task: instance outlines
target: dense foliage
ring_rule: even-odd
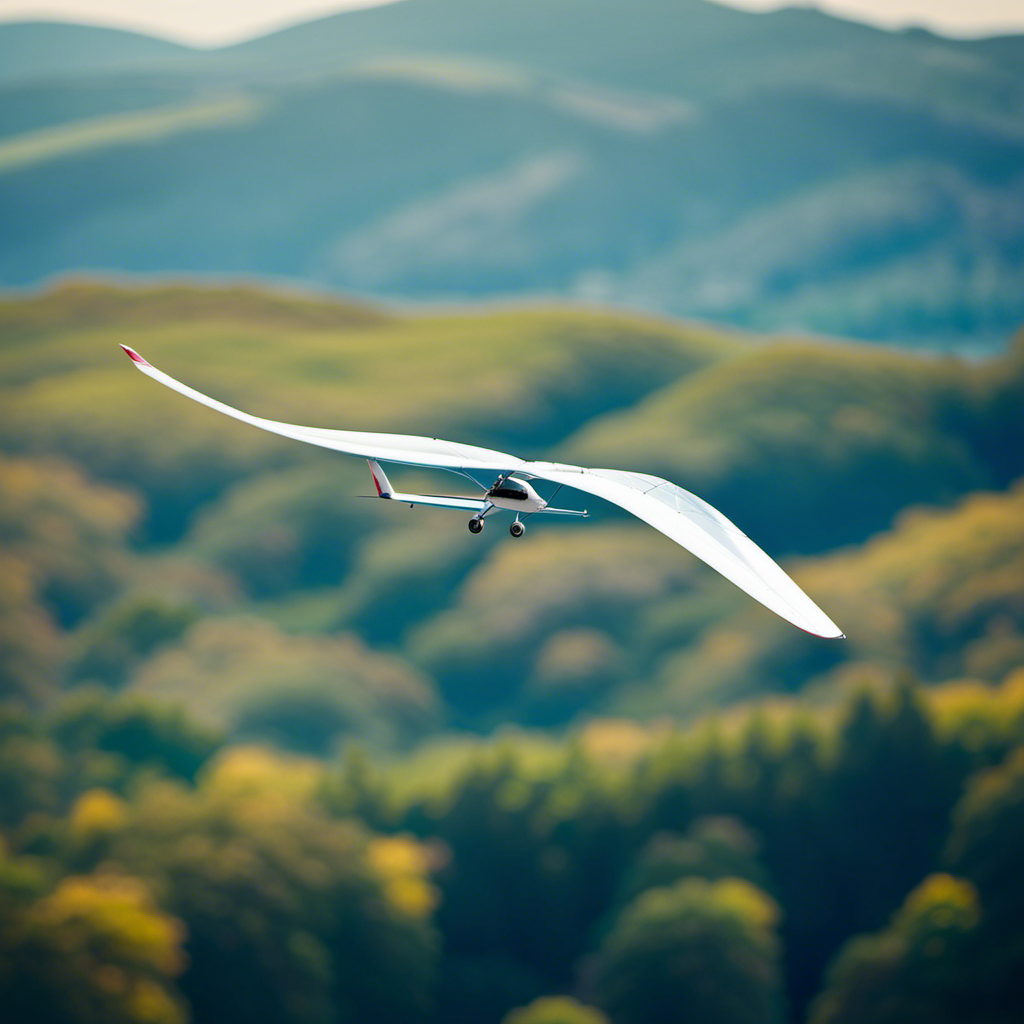
[[[11,996],[1,1019],[19,1021],[26,999],[40,999],[54,1020],[178,1021],[184,1007],[199,1024],[239,1011],[276,1021],[497,1021],[518,1005],[510,1020],[602,1020],[570,1001],[539,998],[560,991],[601,1008],[613,1022],[669,1020],[681,1012],[724,1023],[809,1018],[821,1024],[869,1019],[1011,1021],[1021,1010],[1018,848],[1024,811],[1024,680],[1018,673],[997,690],[948,686],[924,692],[905,683],[885,694],[862,693],[841,707],[812,711],[797,703],[764,703],[674,729],[599,722],[561,742],[524,737],[436,744],[413,757],[374,763],[354,752],[335,764],[288,758],[260,748],[197,746],[197,731],[180,720],[173,730],[159,705],[126,705],[121,697],[62,707],[49,715],[9,716],[0,735],[5,790],[21,793],[21,804],[4,812],[0,978]],[[164,737],[162,762],[117,739],[128,714]]]

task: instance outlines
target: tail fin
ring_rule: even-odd
[[[120,346],[133,362],[141,366],[147,366],[152,368],[152,365],[143,357],[133,349],[125,345],[121,344]]]
[[[374,481],[378,496],[385,499],[391,498],[394,492],[391,484],[378,462],[369,458],[367,461]]]

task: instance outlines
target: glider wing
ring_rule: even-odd
[[[835,639],[845,635],[765,552],[716,509],[695,495],[659,477],[623,471],[587,468],[547,462],[527,462],[507,453],[439,439],[409,435],[349,431],[294,425],[250,415],[205,395],[158,370],[135,351],[121,345],[140,371],[179,393],[217,411],[264,430],[343,453],[392,463],[446,469],[466,476],[487,488],[498,475],[512,473],[547,480],[598,496],[630,512],[690,551],[762,604],[806,632]],[[477,510],[476,499],[394,494],[396,499]]]
[[[352,431],[303,426],[285,423],[248,414],[210,397],[178,381],[156,368],[134,350],[122,344],[123,349],[140,371],[175,391],[219,412],[261,429],[290,438],[356,456],[400,464],[448,469],[470,477],[485,487],[490,486],[498,475],[513,471],[524,462],[515,456],[489,449],[433,438],[410,435]]]
[[[630,512],[691,552],[750,595],[783,618],[809,633],[830,638],[840,638],[845,635],[831,620],[771,558],[725,516],[699,497],[658,476],[604,469],[592,469],[552,463],[529,462],[517,471],[519,475],[537,477],[598,496]]]

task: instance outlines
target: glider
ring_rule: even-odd
[[[764,552],[721,513],[695,495],[662,478],[640,473],[583,467],[543,461],[527,461],[499,451],[429,437],[308,427],[279,422],[248,414],[209,397],[158,370],[132,348],[121,345],[138,370],[175,391],[217,411],[263,430],[368,460],[378,498],[416,505],[425,505],[473,512],[468,528],[476,535],[483,530],[485,517],[498,509],[515,513],[510,534],[519,538],[526,531],[522,519],[533,514],[587,515],[586,511],[554,508],[538,494],[528,481],[541,480],[594,495],[621,507],[675,541],[781,617],[809,633],[828,638],[844,638],[844,634],[798,585]],[[379,463],[445,469],[468,478],[484,492],[482,497],[412,494],[395,491]]]

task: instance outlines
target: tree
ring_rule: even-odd
[[[625,909],[599,951],[594,986],[595,1002],[607,1011],[616,1024],[649,1024],[654,1021],[713,1021],[717,1024],[778,1024],[784,1019],[779,971],[779,947],[774,929],[779,909],[765,893],[745,881],[730,879],[711,882],[691,877],[671,887],[647,890]]]
[[[510,1011],[501,1024],[609,1024],[608,1019],[603,1013],[592,1007],[586,1006],[569,997],[541,997],[525,1007]]]
[[[401,1024],[422,1021],[428,1013],[434,973],[435,939],[430,919],[433,903],[426,862],[416,843],[374,843],[359,824],[328,820],[312,805],[311,794],[319,775],[309,763],[285,761],[262,751],[235,750],[204,775],[196,792],[163,781],[143,789],[130,807],[129,823],[115,834],[103,857],[151,880],[163,903],[187,925],[189,966],[180,984],[191,1005],[196,1024],[217,1024],[225,1020],[258,1020],[267,1024],[334,1024],[378,1020]]]
[[[48,721],[49,731],[66,755],[79,765],[91,755],[104,755],[108,763],[107,771],[117,777],[115,781],[124,783],[133,771],[143,768],[192,781],[202,766],[222,744],[218,731],[199,724],[188,717],[180,705],[159,701],[134,693],[124,694],[112,699],[104,691],[88,689],[74,693],[60,703]]]
[[[1024,847],[1024,746],[1011,755],[1003,765],[974,778],[953,814],[953,828],[946,854],[948,865],[971,880],[978,889],[983,913],[976,941],[970,952],[979,1001],[993,1021],[1020,1020],[1024,1013],[1024,930],[1020,927],[1024,914],[1024,881],[1021,870],[1021,851]]]
[[[977,887],[988,914],[992,912],[1019,922],[1024,911],[1024,887],[1021,876],[1020,854],[1024,846],[1024,746],[1012,753],[1003,765],[975,777],[953,813],[953,828],[945,856],[950,867],[970,878]]]
[[[130,561],[125,548],[127,538],[139,515],[139,504],[131,494],[87,480],[77,466],[57,460],[14,460],[0,457],[0,541],[6,552],[32,567],[33,598],[62,626],[73,625],[101,601],[111,597],[126,576]]]
[[[371,650],[354,636],[290,635],[265,619],[209,617],[197,623],[186,632],[179,643],[161,651],[146,662],[133,683],[136,690],[169,701],[185,701],[199,719],[234,731],[247,739],[267,741],[304,753],[325,756],[346,733],[385,743],[418,735],[437,720],[437,701],[432,682],[400,658]]]
[[[31,1021],[35,1024],[184,1024],[187,1015],[171,984],[184,965],[181,947],[183,932],[179,922],[156,909],[148,889],[137,879],[112,874],[64,878],[52,892],[36,900],[7,900],[0,932],[0,1022],[15,1024]]]
[[[200,615],[197,605],[191,601],[155,594],[139,593],[126,596],[85,625],[75,639],[70,675],[76,679],[92,680],[112,686],[121,686],[141,663],[157,649],[177,639]]]
[[[979,919],[978,895],[971,883],[942,873],[930,876],[910,894],[887,928],[875,934],[852,938],[840,952],[829,972],[828,985],[812,1007],[811,1024],[959,1024],[970,1021],[995,1021],[1001,1018],[975,1014],[976,992],[969,966],[965,966],[965,955],[969,955]]]
[[[363,470],[354,464],[327,464],[295,467],[239,483],[215,506],[201,515],[185,544],[201,558],[231,572],[254,597],[278,596],[291,590],[338,584],[346,573],[358,542],[374,527],[374,520],[362,503],[352,502],[349,496],[363,486]]]
[[[757,860],[757,842],[748,830],[735,818],[720,817],[697,819],[684,836],[671,833],[658,833],[647,843],[626,876],[622,886],[624,902],[630,900],[649,888],[670,886],[685,878],[696,877],[711,881],[729,877],[745,879],[763,888],[767,887],[767,874]]]
[[[769,824],[765,831],[765,861],[777,882],[787,917],[783,931],[789,958],[790,995],[800,1007],[818,990],[828,962],[850,936],[884,927],[910,890],[937,865],[950,813],[963,779],[953,770],[935,733],[920,690],[904,680],[892,693],[880,696],[864,691],[854,697],[841,720],[834,758],[802,796],[804,805],[818,805],[807,829],[791,818],[783,832]]]

